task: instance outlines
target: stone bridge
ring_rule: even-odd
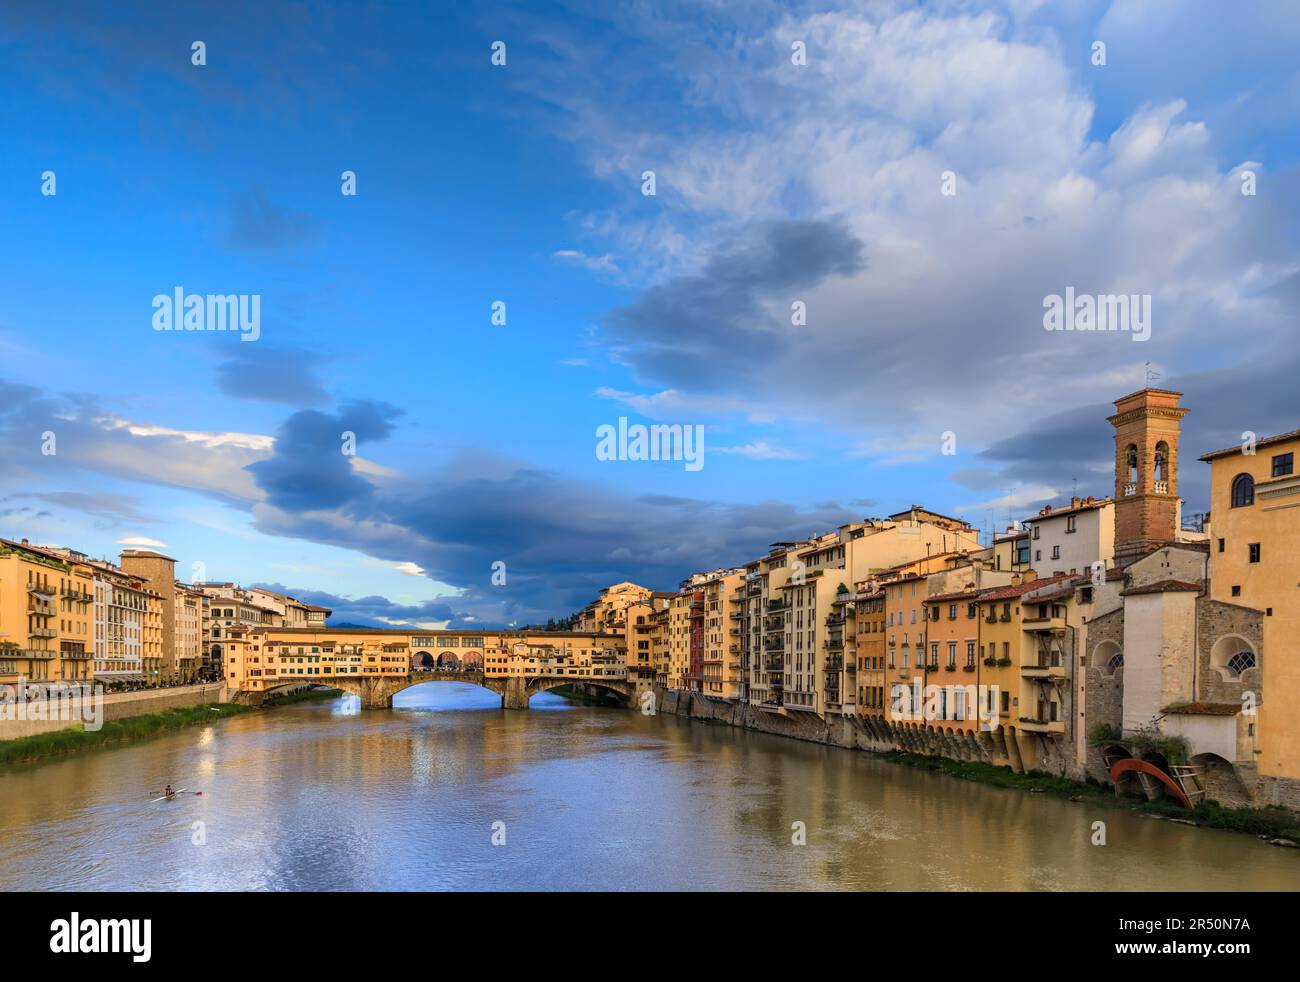
[[[486,676],[481,671],[416,670],[404,675],[363,677],[353,676],[327,676],[310,680],[317,684],[330,686],[360,697],[362,709],[391,709],[393,696],[407,688],[432,681],[454,681],[475,684],[501,695],[503,709],[528,710],[531,696],[565,685],[596,685],[630,702],[635,696],[635,684],[622,679],[550,676]]]

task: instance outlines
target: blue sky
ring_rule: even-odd
[[[569,612],[607,581],[629,578],[666,589],[693,569],[746,561],[772,541],[918,503],[997,526],[1065,496],[1110,491],[1108,401],[1141,386],[1145,363],[1187,394],[1182,489],[1191,512],[1205,508],[1203,451],[1300,426],[1296,397],[1300,179],[1300,13],[1289,3],[1018,3],[358,5],[228,5],[219,15],[186,5],[0,12],[0,453],[0,533],[112,556],[125,544],[154,542],[210,579],[272,584],[337,607],[339,620],[503,625]],[[1044,332],[1041,299],[1066,289],[1153,295],[1152,339]],[[192,292],[261,295],[261,337],[152,331],[151,299],[180,285]],[[706,467],[596,459],[595,429],[619,418],[705,426]],[[337,452],[343,429],[361,440],[355,461]],[[789,324],[791,300],[807,303],[808,324]],[[343,170],[357,173],[357,196],[339,193]],[[1239,193],[1244,169],[1257,174],[1257,195]],[[957,174],[957,195],[939,194],[944,170]],[[657,195],[641,195],[643,171],[656,171]],[[507,324],[489,322],[494,300],[507,302]],[[207,65],[191,65],[192,41],[206,43]],[[45,170],[56,172],[57,195],[39,193]],[[1106,42],[1106,65],[1090,64],[1093,41]],[[956,433],[957,455],[939,453],[944,431]],[[490,64],[495,40],[506,42],[506,65]],[[791,64],[793,42],[805,43],[807,65]],[[43,433],[56,433],[57,454],[40,453]],[[490,583],[496,561],[507,564],[506,586]]]

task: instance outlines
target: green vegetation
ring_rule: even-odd
[[[262,708],[267,708],[298,703],[332,700],[342,695],[342,690],[334,688],[305,689],[279,695],[273,694],[267,697],[262,704]]]
[[[85,751],[108,748],[151,738],[161,734],[195,725],[200,725],[269,707],[334,698],[340,694],[340,689],[305,690],[267,699],[262,707],[233,704],[212,704],[176,708],[105,722],[99,731],[87,731],[79,727],[28,736],[0,742],[0,766],[23,763]]]
[[[1161,798],[1154,801],[1116,797],[1112,788],[1090,778],[1085,783],[1040,772],[1016,773],[1009,768],[978,762],[968,762],[896,751],[877,755],[899,764],[992,786],[1048,793],[1061,797],[1114,807],[1128,806],[1136,812],[1189,821],[1205,827],[1246,833],[1270,839],[1284,839],[1300,843],[1300,818],[1282,808],[1229,808],[1212,801],[1202,803],[1189,810],[1170,798]]]
[[[1096,748],[1112,745],[1123,746],[1133,757],[1144,758],[1153,753],[1158,753],[1171,764],[1183,764],[1187,762],[1189,754],[1188,742],[1183,737],[1162,735],[1153,729],[1141,730],[1125,737],[1118,727],[1108,724],[1100,724],[1087,733],[1089,745]]]

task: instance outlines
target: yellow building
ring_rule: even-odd
[[[666,676],[667,688],[682,689],[687,687],[687,677],[690,672],[690,633],[691,610],[695,595],[692,589],[685,587],[670,599],[668,611],[667,642],[668,654]]]
[[[64,558],[56,553],[24,542],[0,541],[0,684],[12,684],[24,679],[31,681],[89,681],[94,664],[91,658],[93,622],[90,568],[82,561]]]
[[[886,699],[885,662],[885,600],[884,591],[861,584],[854,596],[854,656],[857,664],[856,679],[858,690],[855,713],[860,716],[884,717]]]
[[[649,691],[655,683],[657,670],[655,657],[656,613],[666,610],[674,594],[655,592],[644,599],[626,606],[624,613],[624,624],[622,634],[622,649],[625,653],[625,666],[628,679],[634,682],[638,692]]]
[[[622,633],[626,624],[627,612],[631,606],[650,599],[656,592],[628,581],[624,581],[604,588],[598,597],[580,612],[575,628],[581,633]]]
[[[740,666],[741,650],[740,632],[741,602],[745,585],[744,570],[716,571],[698,587],[703,592],[703,642],[701,692],[709,697],[732,700],[739,699],[742,687]]]
[[[1211,464],[1210,557],[1210,593],[1214,600],[1255,609],[1263,613],[1263,651],[1260,659],[1247,639],[1238,637],[1236,647],[1220,642],[1211,656],[1213,666],[1226,676],[1239,675],[1259,662],[1262,673],[1262,693],[1258,695],[1256,762],[1261,779],[1285,782],[1300,780],[1300,730],[1293,708],[1300,696],[1300,475],[1295,466],[1300,453],[1300,430],[1258,441],[1248,454],[1240,446],[1206,454],[1199,458]],[[1275,797],[1300,805],[1300,788],[1279,789]]]

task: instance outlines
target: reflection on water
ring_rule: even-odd
[[[1121,808],[1099,808],[917,772],[857,753],[662,716],[572,705],[555,695],[538,695],[530,713],[503,712],[497,695],[463,683],[432,683],[402,692],[393,712],[359,712],[355,700],[293,706],[231,719],[126,747],[0,774],[0,889],[180,890],[637,889],[1088,890],[1300,889],[1300,856],[1245,836],[1142,819]],[[169,783],[203,790],[203,795],[150,804],[151,792]],[[1091,846],[1091,822],[1107,822],[1107,846]],[[807,845],[791,844],[794,822],[807,826]],[[505,845],[491,844],[496,822],[505,822]]]

